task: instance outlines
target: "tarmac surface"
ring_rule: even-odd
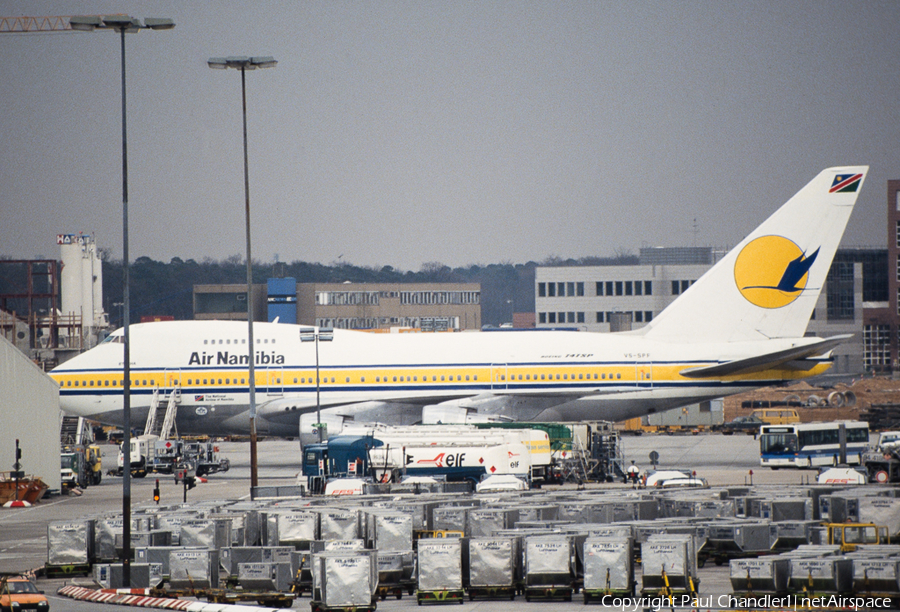
[[[622,441],[627,465],[633,460],[642,469],[650,467],[650,451],[658,453],[660,470],[669,467],[692,468],[712,486],[753,484],[789,487],[814,480],[815,472],[798,470],[771,470],[759,467],[758,443],[754,437],[745,435],[724,436],[719,434],[679,435],[646,434],[641,436],[623,436]],[[0,508],[0,574],[22,573],[42,567],[47,562],[47,525],[53,521],[70,520],[123,510],[121,478],[104,475],[102,484],[87,488],[81,496],[67,495],[46,498],[33,507],[20,509]],[[188,501],[249,499],[250,488],[249,442],[220,442],[220,455],[232,462],[228,473],[211,475],[209,481],[185,493]],[[299,442],[273,439],[260,441],[258,445],[259,486],[295,485],[300,462]],[[57,595],[58,588],[66,584],[92,585],[90,578],[55,579],[39,578],[37,583],[50,600],[52,610],[70,610],[76,612],[110,611],[109,605],[76,601]],[[581,594],[576,594],[571,602],[525,602],[521,596],[514,601],[464,601],[468,610],[499,612],[555,610],[583,604]],[[727,566],[718,567],[708,564],[700,573],[700,593],[704,609],[717,608],[718,597],[731,593]],[[131,480],[132,508],[151,505],[156,477]],[[183,487],[175,484],[173,476],[159,476],[162,504],[181,503],[185,495]],[[378,602],[378,609],[388,611],[417,608],[416,597],[405,596],[402,600],[390,599]],[[104,466],[115,465],[117,448],[112,445],[102,446]],[[310,600],[308,595],[294,601],[293,609],[307,609]],[[618,483],[588,486],[604,488],[620,488],[626,485]]]

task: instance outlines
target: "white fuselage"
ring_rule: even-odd
[[[460,406],[482,403],[491,414],[516,420],[616,420],[651,413],[760,386],[821,373],[828,364],[819,364],[811,370],[771,369],[744,376],[692,379],[679,374],[687,368],[705,366],[803,344],[807,339],[695,344],[653,341],[639,335],[546,331],[385,334],[335,330],[333,342],[319,342],[319,385],[316,381],[315,342],[300,343],[298,325],[259,323],[254,325],[257,423],[259,433],[296,436],[300,414],[316,412],[318,391],[320,410],[360,420],[405,424],[421,421],[421,406],[448,402]],[[133,425],[139,428],[149,409],[154,388],[164,395],[178,389],[180,396],[176,426],[179,432],[216,435],[248,433],[250,396],[245,322],[187,321],[131,325],[131,405]],[[59,366],[51,374],[59,383],[62,410],[119,426],[123,415],[123,343],[120,329],[101,345]]]

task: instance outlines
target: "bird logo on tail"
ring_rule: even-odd
[[[751,303],[762,308],[780,308],[793,302],[807,287],[809,272],[819,253],[818,248],[809,255],[790,240],[781,236],[770,235],[757,238],[745,246],[737,256],[734,269],[735,283],[740,293]]]

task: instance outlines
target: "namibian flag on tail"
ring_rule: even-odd
[[[829,193],[855,193],[859,187],[863,175],[859,173],[857,174],[842,174],[836,175],[832,184],[829,190]]]

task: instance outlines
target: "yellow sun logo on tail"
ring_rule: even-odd
[[[789,239],[779,236],[770,235],[754,239],[742,249],[735,262],[734,273],[736,285],[741,294],[751,303],[762,308],[780,308],[793,302],[807,286],[808,273],[818,254],[818,250],[807,256],[802,249]]]

